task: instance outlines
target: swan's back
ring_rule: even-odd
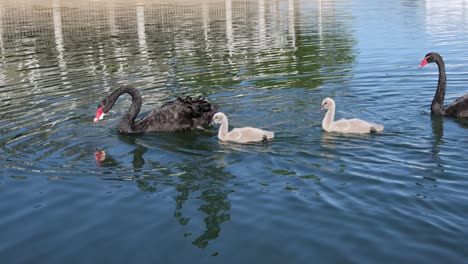
[[[241,128],[235,128],[230,131],[227,135],[225,139],[225,140],[242,143],[251,142],[256,142],[264,140],[264,138],[270,139],[274,138],[274,132],[273,132],[251,127],[245,127]]]
[[[355,118],[353,119],[343,119],[333,122],[327,131],[331,132],[354,133],[362,133],[379,132],[383,131],[384,127],[381,125],[376,124],[365,121],[360,119]]]
[[[464,94],[466,95],[460,97],[457,99],[445,109],[445,115],[449,116],[462,117],[468,117],[468,94]]]
[[[135,129],[142,129],[146,132],[173,131],[178,131],[199,128],[207,128],[209,125],[212,118],[216,111],[216,108],[211,105],[208,101],[201,97],[194,99],[187,97],[185,99],[178,97],[177,99],[163,104],[159,109],[155,109],[152,111],[145,117],[135,123]]]

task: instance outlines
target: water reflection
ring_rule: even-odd
[[[201,234],[192,241],[192,244],[200,248],[205,248],[211,240],[217,239],[221,232],[221,225],[225,222],[231,219],[229,212],[231,205],[228,195],[234,191],[224,186],[234,177],[226,172],[222,168],[210,167],[199,167],[194,170],[191,168],[186,168],[187,174],[180,176],[180,182],[174,186],[178,194],[175,198],[176,204],[174,215],[178,220],[180,225],[189,225],[192,217],[188,216],[184,211],[184,204],[190,200],[194,194],[199,194],[196,198],[200,200],[202,204],[198,207],[198,211],[204,213],[204,220],[205,227]],[[208,180],[212,183],[210,187],[206,186],[202,187],[198,182]]]
[[[442,116],[431,115],[432,130],[433,136],[433,144],[431,152],[432,152],[432,160],[436,163],[438,167],[443,167],[441,163],[440,156],[440,148],[443,143],[443,127],[444,117]]]
[[[143,143],[138,141],[138,137],[129,136],[117,134],[119,135],[116,135],[123,144],[130,146],[132,150],[128,152],[127,156],[132,156],[132,164],[133,172],[139,172],[143,167],[145,163],[145,160],[143,156],[148,150],[148,147]],[[95,160],[98,167],[108,168],[116,167],[120,162],[112,156],[114,155],[108,150],[99,149],[94,152]]]
[[[187,92],[209,95],[233,91],[246,86],[262,86],[275,89],[304,87],[309,89],[316,87],[335,74],[342,75],[354,58],[352,51],[353,42],[348,28],[334,19],[332,1],[322,1],[311,3],[289,0],[282,9],[282,2],[258,1],[234,2],[230,0],[220,1],[201,1],[201,4],[172,5],[163,1],[153,2],[124,3],[119,1],[67,1],[55,0],[38,4],[32,9],[28,0],[4,2],[0,5],[0,48],[1,54],[0,80],[3,79],[2,97],[3,113],[15,113],[4,118],[20,123],[37,123],[33,117],[42,116],[47,119],[66,121],[63,117],[74,118],[83,114],[106,92],[123,83],[142,83],[142,90],[151,88],[151,93],[144,93],[144,99],[154,101]],[[309,15],[320,23],[305,26],[295,23],[301,19],[309,19]],[[19,128],[10,128],[10,137],[18,136]],[[20,107],[14,107],[6,101],[14,99]],[[316,34],[317,30],[328,34]],[[13,89],[14,84],[22,87]]]
[[[90,2],[52,0],[50,7],[40,5],[37,12],[32,13],[27,4],[15,6],[8,4],[0,7],[3,14],[7,14],[7,27],[1,26],[0,42],[3,56],[5,53],[4,48],[11,49],[19,44],[9,40],[23,41],[20,46],[31,48],[28,52],[32,58],[26,61],[28,66],[29,82],[36,82],[35,88],[42,84],[40,68],[50,63],[50,59],[42,56],[38,57],[35,43],[47,43],[50,30],[52,30],[57,54],[56,62],[62,75],[68,75],[67,68],[70,64],[82,63],[83,70],[87,70],[89,74],[102,80],[105,84],[109,82],[108,73],[126,74],[136,70],[151,82],[157,81],[154,76],[165,75],[171,71],[168,67],[168,56],[178,67],[206,68],[206,60],[199,58],[222,56],[227,50],[227,63],[232,66],[231,72],[238,76],[243,74],[242,67],[256,67],[251,63],[260,63],[260,68],[266,70],[263,74],[277,74],[282,75],[311,73],[317,71],[320,67],[329,66],[330,55],[339,53],[342,58],[333,60],[333,65],[352,59],[351,50],[352,43],[344,30],[331,31],[337,35],[324,38],[322,32],[328,28],[339,28],[345,26],[333,20],[333,16],[326,15],[334,12],[333,8],[324,5],[320,0],[316,9],[315,5],[293,0],[287,0],[286,14],[282,13],[279,2],[249,1],[243,3],[226,0],[222,2],[202,1],[200,5],[177,6],[176,10],[163,1],[153,2],[144,1],[130,4],[124,8],[119,1]],[[298,28],[296,24],[301,8],[306,8],[313,12],[318,12],[318,37],[307,28]],[[191,71],[178,79],[185,83],[195,81],[205,83],[221,76],[209,74],[198,75]],[[326,44],[327,39],[338,42],[337,50],[327,51],[321,47]],[[304,56],[318,55],[323,61],[318,60],[316,65],[304,62]],[[219,33],[224,30],[226,50],[219,45],[221,40]],[[32,36],[23,25],[25,22],[35,31]],[[299,64],[300,72],[293,71],[295,64]],[[194,53],[205,52],[203,56],[190,56]],[[131,49],[135,40],[139,51]],[[245,21],[240,22],[239,17],[245,17]],[[203,38],[199,38],[198,32],[202,32]],[[8,39],[4,45],[3,36]],[[301,43],[302,50],[296,43]],[[140,56],[133,56],[136,51]],[[252,36],[249,32],[258,33]],[[290,61],[283,65],[284,60]],[[222,27],[219,21],[224,21]],[[198,48],[205,47],[204,51]],[[180,30],[167,30],[176,28]],[[85,12],[85,16],[79,15]]]
[[[441,145],[443,142],[443,125],[444,117],[431,114],[430,116],[431,118],[432,125],[432,129],[434,140],[434,145],[437,146]]]
[[[221,262],[236,263],[248,254],[260,263],[281,262],[305,263],[312,258],[341,263],[352,251],[356,263],[376,262],[392,255],[391,262],[402,258],[463,263],[465,214],[466,166],[463,159],[464,130],[450,119],[432,124],[419,114],[422,104],[409,102],[407,98],[422,98],[421,81],[405,64],[420,48],[435,45],[425,31],[425,1],[401,1],[405,6],[374,1],[276,0],[198,0],[194,1],[104,0],[81,1],[27,0],[0,0],[1,79],[0,94],[0,186],[2,197],[0,227],[6,232],[2,250],[3,262],[33,263],[40,257],[45,263],[80,262],[106,256],[116,263],[157,259],[167,262],[206,262],[211,248],[221,249]],[[239,126],[252,124],[278,131],[279,138],[270,145],[233,146],[218,142],[214,131],[192,135],[148,135],[131,139],[119,137],[115,130],[116,118],[112,118],[104,125],[96,126],[91,122],[97,102],[108,92],[124,82],[140,87],[146,107],[179,95],[204,94],[237,119]],[[321,132],[320,121],[324,116],[312,112],[325,94],[349,97],[350,109],[361,109],[362,104],[382,117],[394,133],[367,138],[341,136]],[[454,33],[456,39],[445,51],[456,57],[467,35]],[[414,175],[429,195],[430,200],[414,199]],[[95,149],[108,152],[98,168],[93,155]],[[73,227],[63,231],[57,220],[70,219]],[[277,243],[286,237],[279,230],[287,230],[292,239],[288,245]],[[130,102],[122,100],[114,113],[124,112]],[[384,30],[380,21],[386,21],[388,32],[373,31],[372,23]],[[363,241],[374,249],[358,247]],[[451,29],[468,27],[453,23]],[[453,91],[463,91],[464,87],[455,87]],[[341,243],[344,235],[350,243]],[[368,100],[380,103],[369,106]],[[40,244],[35,238],[46,238]],[[70,181],[49,181],[66,178]],[[39,203],[41,208],[29,209]]]
[[[173,188],[175,192],[174,199],[175,203],[174,216],[179,224],[195,231],[187,232],[183,235],[192,240],[192,244],[200,248],[206,247],[210,241],[219,237],[222,224],[231,219],[229,212],[231,206],[229,196],[234,190],[227,187],[234,176],[224,170],[225,162],[219,162],[227,155],[215,156],[216,162],[207,163],[202,161],[186,164],[182,163],[178,164],[165,164],[155,160],[150,160],[146,162],[144,156],[148,151],[149,146],[145,146],[146,142],[138,137],[120,135],[119,139],[132,148],[126,156],[132,156],[132,173],[126,172],[117,177],[113,177],[104,170],[101,180],[134,182],[141,191],[153,193],[161,189]],[[127,166],[108,151],[99,150],[94,153],[96,162],[99,167],[112,170]],[[169,135],[168,142],[177,140],[190,141],[193,133],[181,133],[175,136]],[[168,144],[166,149],[176,154],[186,148],[178,144]],[[203,219],[204,227],[197,226],[199,216],[199,212],[203,213]],[[158,169],[150,174],[144,168],[148,165]],[[192,210],[192,203],[195,199],[199,205],[196,212]],[[196,147],[197,151],[204,147]],[[186,210],[185,203],[189,204]]]
[[[53,18],[53,22],[55,41],[56,47],[58,54],[57,59],[58,57],[58,64],[63,75],[65,73],[66,69],[66,62],[64,59],[63,33],[62,30],[62,15],[61,11],[60,0],[54,0],[52,6]]]
[[[6,78],[4,69],[6,65],[5,64],[5,57],[4,42],[3,38],[4,32],[3,23],[4,19],[3,17],[2,6],[0,2],[0,86],[2,86],[6,85]]]
[[[145,9],[144,5],[140,4],[138,4],[136,8],[136,19],[137,27],[138,41],[140,49],[140,52],[142,56],[142,59],[146,59],[148,54],[147,53],[147,49],[148,49],[146,40],[145,19]]]
[[[296,51],[297,50],[296,43],[296,39],[295,16],[296,12],[295,7],[295,1],[293,0],[289,0],[288,3],[288,23],[289,37],[291,41],[291,45],[293,49],[293,51]],[[319,29],[321,27],[320,23],[319,25]]]
[[[226,31],[227,45],[227,49],[229,53],[229,57],[230,59],[233,55],[234,45],[234,41],[232,23],[232,4],[231,0],[225,0],[225,9]]]
[[[258,3],[258,25],[259,47],[262,48],[266,47],[266,24],[265,19],[266,21],[265,14],[265,1],[263,0],[259,0]]]
[[[464,0],[454,0],[447,3],[442,2],[435,0],[425,0],[426,14],[426,28],[427,32],[431,33],[434,37],[441,36],[446,45],[446,40],[456,38],[456,31],[467,32],[467,28],[457,26],[464,24],[466,20],[466,15],[465,11],[466,1]]]
[[[377,133],[359,134],[350,134],[334,132],[324,132],[321,136],[322,140],[321,141],[321,146],[327,149],[331,150],[335,150],[338,146],[341,148],[355,148],[357,149],[368,148],[369,141],[376,137],[381,136]],[[357,142],[361,142],[365,144],[355,144]]]
[[[191,228],[186,237],[197,247],[203,248],[220,236],[222,225],[231,219],[231,206],[230,195],[234,190],[229,181],[236,177],[226,167],[231,165],[230,153],[251,155],[261,153],[267,155],[274,152],[270,146],[261,144],[245,146],[220,143],[214,139],[207,144],[194,143],[215,137],[215,133],[168,136],[160,134],[155,139],[118,136],[113,127],[115,119],[110,119],[106,125],[98,127],[91,123],[97,101],[120,84],[133,84],[141,89],[145,111],[162,100],[183,94],[203,94],[217,101],[222,107],[231,108],[256,120],[272,120],[275,114],[281,118],[270,125],[291,123],[291,114],[307,106],[289,105],[291,95],[310,96],[306,91],[317,87],[335,76],[342,77],[350,68],[350,63],[354,60],[351,27],[334,19],[331,1],[296,1],[264,1],[202,0],[191,3],[167,1],[65,1],[60,0],[40,1],[21,0],[0,2],[0,85],[1,99],[0,148],[1,166],[21,170],[22,174],[48,172],[50,177],[65,167],[67,175],[96,175],[100,180],[121,181],[136,185],[142,192],[155,193],[162,190],[174,193],[174,217],[179,224]],[[116,115],[126,109],[127,100],[122,100],[115,109]],[[249,109],[262,107],[260,116],[253,116]],[[258,168],[260,174],[267,175],[270,171]],[[203,219],[201,227],[197,224],[201,214]],[[214,151],[212,146],[221,147],[221,151]],[[273,91],[274,97],[262,91]]]
[[[462,126],[460,127],[468,128],[468,118],[458,118],[457,121]]]

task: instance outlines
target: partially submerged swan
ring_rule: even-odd
[[[358,119],[342,119],[334,122],[335,108],[335,103],[333,99],[329,98],[325,98],[322,102],[322,109],[327,109],[327,112],[322,122],[322,127],[325,131],[330,132],[353,133],[363,133],[378,132],[383,131],[384,127],[383,126]]]
[[[436,92],[433,100],[431,106],[431,113],[437,115],[447,116],[462,117],[468,117],[468,94],[463,95],[465,96],[460,97],[446,107],[443,106],[444,99],[446,90],[446,77],[445,66],[443,58],[437,53],[432,52],[427,54],[421,62],[419,68],[423,67],[428,63],[435,62],[438,66],[439,73],[438,84]]]
[[[183,98],[179,97],[172,101],[164,103],[160,108],[156,108],[150,112],[144,117],[136,121],[135,120],[140,111],[142,103],[142,99],[138,90],[131,86],[127,85],[116,90],[111,94],[103,99],[97,110],[94,120],[97,124],[114,105],[118,97],[125,93],[131,94],[132,102],[128,111],[122,117],[118,127],[119,132],[123,134],[143,134],[149,132],[169,132],[194,129],[197,128],[207,128],[210,124],[212,118],[216,111],[215,107],[212,107],[210,103],[202,97],[195,99],[189,97]]]
[[[212,124],[221,124],[219,130],[218,134],[218,138],[222,141],[228,141],[240,143],[255,142],[261,141],[265,141],[274,137],[274,132],[267,131],[256,128],[248,127],[239,128],[235,128],[228,132],[228,119],[224,113],[219,112],[214,115],[212,120]]]

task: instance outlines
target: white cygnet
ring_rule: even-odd
[[[329,98],[325,98],[322,102],[322,109],[327,109],[327,112],[322,122],[322,127],[325,131],[330,132],[353,133],[363,133],[378,132],[383,131],[384,127],[381,125],[370,123],[366,121],[358,119],[342,119],[334,122],[335,108],[335,103],[333,99]]]
[[[218,138],[222,141],[228,141],[240,143],[254,142],[265,141],[274,138],[274,132],[267,131],[256,128],[251,127],[235,128],[228,132],[228,119],[224,113],[219,112],[214,115],[211,124],[221,124],[219,130],[218,134]]]

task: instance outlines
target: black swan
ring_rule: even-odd
[[[140,111],[142,103],[142,99],[138,90],[131,86],[127,85],[116,90],[111,94],[103,99],[97,110],[94,120],[95,123],[99,122],[103,117],[114,105],[118,97],[125,93],[131,94],[132,99],[132,103],[127,112],[122,117],[118,127],[118,131],[123,134],[142,134],[150,132],[169,132],[187,130],[198,128],[205,128],[209,127],[212,118],[216,111],[216,107],[212,106],[209,102],[202,97],[195,99],[188,97],[184,99],[179,97],[172,101],[164,103],[160,108],[157,108],[148,113],[148,115],[141,119],[136,121],[135,120]]]
[[[420,62],[419,68],[423,67],[428,63],[436,62],[438,66],[439,72],[438,86],[431,106],[431,114],[450,116],[459,117],[468,117],[468,94],[458,98],[453,103],[448,106],[444,108],[443,104],[446,90],[446,79],[445,66],[443,58],[437,53],[432,52],[425,55],[424,59]]]

